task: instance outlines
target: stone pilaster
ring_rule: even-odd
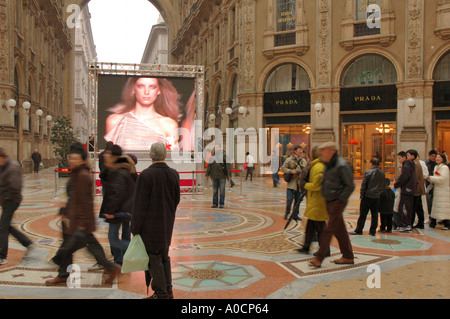
[[[398,149],[405,151],[412,148],[417,150],[423,159],[431,142],[428,136],[431,136],[431,118],[426,116],[429,113],[426,109],[427,99],[431,99],[432,92],[432,88],[422,80],[424,70],[423,53],[424,7],[424,0],[407,0],[406,39],[405,45],[407,60],[406,58],[405,70],[406,78],[404,82],[397,85],[398,91],[398,106],[397,119],[399,135],[398,138]],[[414,99],[415,103],[414,107],[408,107],[407,102],[410,98]]]

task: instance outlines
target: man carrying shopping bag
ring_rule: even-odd
[[[149,298],[154,299],[166,299],[173,298],[172,287],[172,280],[170,258],[168,254],[171,242],[177,207],[180,201],[180,184],[179,175],[177,171],[171,168],[164,162],[166,157],[166,147],[162,142],[152,144],[150,151],[150,156],[153,163],[139,175],[136,185],[133,211],[131,222],[131,231],[133,235],[140,235],[142,239],[149,257],[149,268],[152,279],[151,284],[154,294]],[[123,259],[125,264],[126,258]]]

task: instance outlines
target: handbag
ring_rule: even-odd
[[[144,271],[148,270],[149,257],[146,250],[145,246],[140,235],[133,236],[125,253],[123,257],[123,261],[121,269],[121,273],[127,273],[131,272]]]
[[[248,166],[246,161],[244,164],[244,170],[247,170]]]
[[[283,178],[288,184],[292,179],[293,174],[291,173],[284,173],[283,176]]]

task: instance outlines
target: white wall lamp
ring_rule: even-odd
[[[240,106],[238,110],[239,114],[241,114],[244,119],[247,115],[249,115],[250,114],[245,106]]]
[[[210,121],[214,121],[216,118],[215,114],[210,114],[209,119]]]
[[[25,101],[22,105],[23,109],[27,112],[28,115],[29,113],[29,111],[31,107],[31,103],[27,101]]]
[[[47,115],[46,117],[46,121],[49,122],[53,121],[52,120],[52,116],[51,115]]]
[[[3,108],[9,113],[11,113],[14,108],[16,107],[17,103],[15,99],[9,99],[5,101],[2,104],[2,108]],[[23,101],[22,108],[25,109],[28,113],[28,111],[31,107],[31,103],[29,101],[25,101],[24,103]]]
[[[226,115],[230,116],[231,115],[233,111],[231,107],[227,107],[225,110]]]
[[[325,109],[322,103],[319,102],[315,104],[314,107],[315,111],[317,112],[320,117],[322,114],[325,110]]]
[[[43,111],[40,109],[39,108],[36,112],[36,115],[40,116],[39,117],[43,115]]]
[[[410,112],[411,114],[413,110],[416,106],[416,100],[412,97],[411,97],[406,100],[406,103],[410,110]]]
[[[12,109],[14,109],[17,103],[16,100],[12,99],[10,99],[6,101],[5,100],[4,105],[2,102],[2,107],[9,113],[11,113]]]

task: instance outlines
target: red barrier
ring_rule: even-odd
[[[62,173],[71,173],[71,167],[67,167],[65,168],[59,168],[55,169],[55,172]],[[178,172],[179,174],[200,173],[206,173],[206,171],[188,171],[184,172]],[[242,172],[242,170],[240,170],[232,169],[231,172],[234,173]],[[100,172],[90,172],[93,174],[100,174]],[[137,174],[140,174],[142,172],[137,172]]]

